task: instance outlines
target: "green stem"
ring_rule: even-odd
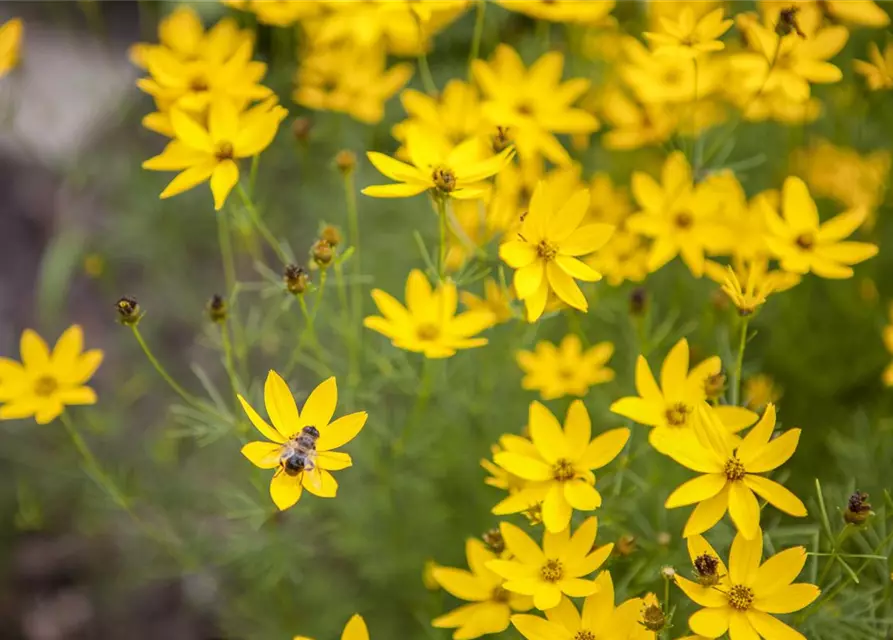
[[[260,217],[256,208],[249,195],[240,181],[236,187],[244,205],[248,211],[252,221],[266,241],[283,263],[287,263],[288,259],[278,241]]]
[[[201,407],[200,402],[193,396],[184,390],[168,373],[156,358],[149,348],[136,324],[130,326],[137,341],[148,359],[157,372],[165,381],[184,401],[195,406]]]
[[[348,230],[353,251],[352,257],[354,281],[351,287],[351,306],[353,337],[349,345],[349,362],[348,385],[353,388],[359,383],[359,354],[362,347],[362,326],[363,308],[362,291],[360,287],[361,274],[360,251],[360,238],[356,192],[354,182],[353,171],[347,171],[344,175],[344,186],[348,218]]]
[[[343,275],[343,267],[337,260],[334,265],[336,280],[336,286],[338,290],[339,297],[342,313],[350,317],[350,309],[347,297],[346,288]]]
[[[478,0],[476,7],[476,17],[471,48],[468,61],[468,81],[472,82],[472,67],[473,61],[479,57],[480,53],[480,48],[485,21],[486,0]]]
[[[393,445],[393,451],[398,456],[402,456],[405,451],[407,443],[411,434],[415,429],[416,425],[420,422],[430,399],[431,393],[431,363],[429,358],[423,356],[420,388],[415,403],[408,419],[400,435]]]
[[[320,285],[317,291],[317,295],[315,300],[311,318],[311,322],[315,324],[316,317],[320,307],[326,284],[328,271],[327,269],[321,269]]]
[[[256,154],[258,155],[253,156],[250,170],[249,179],[249,185],[248,190],[249,196],[253,199],[255,192],[257,174],[258,170],[260,154]]]
[[[545,20],[539,20],[536,29],[538,38],[542,41],[544,51],[547,52],[551,49],[551,24]]]
[[[440,281],[443,282],[445,278],[446,270],[447,244],[447,224],[446,201],[444,197],[436,197],[435,200],[437,208],[439,220],[439,247],[438,276]]]
[[[232,347],[229,335],[227,324],[225,322],[220,325],[221,337],[224,353],[225,361],[225,367],[230,383],[237,415],[239,404],[237,396],[239,392],[238,378],[235,370]]]
[[[218,238],[220,246],[225,281],[227,292],[227,298],[231,295],[235,287],[236,277],[236,273],[234,255],[229,225],[229,220],[225,212],[216,214],[218,223]]]
[[[426,93],[433,96],[437,94],[437,88],[430,70],[426,52],[423,50],[418,56],[418,65],[424,88]]]
[[[739,405],[742,374],[744,353],[746,345],[749,320],[749,316],[743,316],[740,337],[736,359],[734,374],[731,387],[731,404],[735,406]]]

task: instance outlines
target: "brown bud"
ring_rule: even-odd
[[[346,174],[350,173],[355,169],[357,162],[357,157],[355,153],[349,150],[340,150],[335,157],[335,165],[342,174]]]
[[[505,549],[505,543],[502,535],[499,529],[493,528],[483,533],[481,537],[484,542],[495,554],[499,555],[503,553]]]
[[[642,619],[641,623],[648,631],[658,632],[664,629],[667,623],[665,615],[661,607],[657,604],[651,604],[642,609]]]
[[[625,557],[629,556],[636,552],[637,548],[637,542],[635,537],[631,535],[622,535],[618,540],[614,548],[614,552],[618,555]]]
[[[312,245],[310,253],[312,258],[317,265],[322,268],[326,268],[330,264],[334,257],[334,251],[331,245],[324,239],[319,239]]]
[[[289,292],[295,295],[302,295],[306,290],[310,280],[308,275],[303,268],[290,264],[285,267],[283,274],[283,279]]]
[[[708,400],[717,400],[722,396],[725,390],[727,379],[725,374],[721,371],[707,376],[704,382],[704,391]]]
[[[134,297],[128,296],[124,296],[119,299],[116,304],[116,308],[118,313],[118,319],[120,323],[128,326],[137,324],[140,320],[143,314],[140,305]]]
[[[844,513],[844,519],[848,524],[857,525],[863,525],[872,514],[872,505],[868,502],[869,494],[857,491],[849,497],[846,511]]]
[[[342,236],[340,230],[336,227],[332,225],[325,225],[320,232],[320,238],[329,244],[333,248],[338,246],[342,241]]]
[[[306,144],[309,140],[312,127],[312,121],[306,117],[297,117],[292,124],[292,132],[295,138],[299,143]]]
[[[208,303],[207,310],[209,319],[213,322],[218,323],[222,323],[226,321],[228,312],[226,301],[221,295],[214,294]]]
[[[629,302],[630,314],[637,317],[642,316],[647,309],[647,303],[648,301],[646,288],[638,287],[631,292]]]
[[[718,557],[705,553],[695,558],[694,565],[697,580],[703,587],[711,587],[718,584],[721,576],[718,575],[719,561]]]
[[[788,8],[782,9],[779,13],[779,19],[775,27],[775,33],[782,37],[794,32],[801,38],[806,38],[805,33],[801,30],[796,17],[800,9],[794,5]]]

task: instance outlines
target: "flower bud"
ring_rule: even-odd
[[[718,400],[724,393],[726,386],[727,379],[725,374],[721,371],[710,375],[704,380],[704,391],[708,400]]]
[[[295,295],[300,295],[305,292],[309,283],[309,277],[304,269],[296,265],[290,264],[285,267],[283,274],[283,279],[289,292]]]
[[[667,623],[665,615],[659,604],[651,604],[644,607],[642,611],[642,619],[641,623],[648,631],[657,632],[663,630]]]
[[[638,287],[630,293],[629,304],[630,314],[634,316],[639,317],[643,315],[647,309],[647,292],[645,288],[641,287]]]
[[[622,535],[618,540],[613,551],[618,555],[624,557],[632,555],[637,549],[637,542],[635,537],[627,534],[628,535]]]
[[[869,494],[863,492],[857,491],[849,497],[846,511],[844,513],[844,518],[847,523],[853,525],[863,525],[872,514],[872,505],[868,502]]]
[[[485,544],[497,555],[501,555],[505,550],[505,543],[502,534],[498,528],[493,528],[483,533],[481,537]]]
[[[324,239],[318,239],[311,248],[311,256],[316,265],[322,268],[328,267],[334,257],[334,252],[331,244]]]
[[[349,150],[340,150],[335,157],[335,165],[342,174],[349,174],[355,169],[357,162],[357,157],[355,153]]]
[[[320,238],[329,244],[333,248],[338,246],[342,241],[342,236],[340,230],[336,227],[332,225],[325,225],[320,233]]]
[[[312,127],[312,121],[306,117],[297,117],[292,124],[292,132],[295,138],[299,143],[304,144],[308,142]]]
[[[437,591],[441,589],[441,586],[437,580],[434,571],[437,567],[436,561],[429,559],[424,563],[422,578],[425,588],[430,591]]]
[[[128,326],[135,325],[139,322],[144,312],[135,298],[130,296],[124,296],[119,299],[116,304],[116,308],[118,313],[118,319],[120,323]]]
[[[225,299],[216,293],[208,302],[207,311],[209,319],[215,323],[222,323],[226,321],[228,313],[227,305]]]
[[[666,565],[661,568],[660,572],[662,577],[667,580],[673,580],[676,575],[675,569],[671,566]]]
[[[805,33],[801,30],[796,17],[800,9],[796,5],[782,10],[779,13],[779,19],[775,26],[775,31],[777,35],[783,37],[792,33],[796,33],[801,38],[806,38]]]

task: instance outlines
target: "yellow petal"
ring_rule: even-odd
[[[435,567],[432,572],[435,579],[447,592],[460,599],[468,601],[484,601],[490,599],[492,587],[475,575],[468,571],[447,567]]]
[[[353,440],[364,426],[369,415],[364,411],[346,415],[324,426],[318,427],[320,432],[320,436],[317,442],[317,450],[322,451],[329,451],[337,448]],[[305,404],[304,417],[306,418],[307,409]]]
[[[748,469],[748,463],[754,460],[762,451],[764,447],[768,444],[775,427],[776,421],[776,412],[774,404],[770,403],[765,408],[763,415],[750,432],[745,436],[737,450],[736,455]],[[754,470],[754,473],[762,472]]]
[[[277,372],[270,370],[265,382],[264,393],[265,406],[273,425],[282,436],[289,438],[298,432],[300,423],[298,412],[293,396],[287,384]]]
[[[720,521],[728,509],[729,499],[729,491],[726,487],[720,493],[713,497],[698,504],[689,517],[684,528],[683,536],[688,537],[708,531]]]
[[[758,534],[749,539],[739,531],[733,540],[729,556],[729,577],[732,584],[741,584],[751,586],[757,577],[762,558],[763,543],[762,538],[762,532],[758,530]]]
[[[171,110],[171,124],[177,138],[185,144],[194,149],[208,153],[213,154],[215,148],[209,133],[191,117],[181,110],[176,108]]]
[[[534,401],[529,405],[529,419],[528,423],[532,440],[538,451],[548,463],[554,463],[563,458],[569,458],[570,452],[567,440],[556,417],[541,403]]]
[[[256,466],[263,469],[269,469],[276,468],[279,464],[280,454],[282,450],[281,446],[274,443],[257,441],[245,444],[241,449],[241,453]]]
[[[604,432],[592,440],[586,447],[578,461],[579,466],[589,469],[598,469],[604,467],[617,457],[626,445],[630,436],[630,430],[626,428],[618,428]]]
[[[341,640],[369,640],[369,633],[364,619],[358,614],[354,614],[347,623],[342,633]]]
[[[561,532],[569,528],[573,509],[565,497],[562,484],[556,482],[551,485],[547,494],[542,504],[542,515],[544,524],[547,532]]]
[[[784,218],[791,226],[795,232],[804,232],[819,229],[819,217],[817,208],[804,181],[796,176],[789,176],[784,183],[782,193],[782,209]]]
[[[729,637],[738,640],[761,640],[759,635],[751,624],[744,611],[732,611],[729,621]]]
[[[680,485],[666,500],[665,507],[669,509],[701,502],[717,495],[727,485],[727,478],[722,474],[717,473],[699,476]]]
[[[528,615],[515,615],[511,617],[511,624],[528,640],[564,640],[567,636],[567,629],[561,625],[538,616]]]
[[[769,596],[762,597],[758,596],[753,604],[754,608],[767,613],[776,614],[784,614],[796,612],[808,606],[819,597],[821,591],[816,585],[801,583],[786,585]]]
[[[750,540],[761,537],[760,526],[760,509],[759,504],[752,490],[741,481],[729,483],[729,513],[742,538]]]
[[[64,331],[56,343],[51,354],[51,359],[53,363],[53,367],[59,369],[69,369],[74,366],[83,348],[83,333],[82,328],[78,325],[73,325]]]
[[[722,607],[728,604],[728,596],[721,592],[715,589],[702,586],[685,578],[678,574],[673,577],[676,584],[692,601],[704,607]]]
[[[758,598],[766,598],[792,583],[801,572],[808,558],[805,547],[794,547],[780,552],[770,558],[758,568],[754,581],[751,586]]]
[[[300,482],[301,473],[297,476],[290,476],[282,471],[274,475],[270,485],[270,491],[271,497],[276,505],[281,510],[288,509],[298,502],[302,493],[302,486]]]
[[[575,400],[571,405],[567,412],[564,424],[564,431],[568,446],[572,459],[576,459],[583,454],[590,442],[591,436],[591,420],[585,406],[581,400]]]
[[[545,277],[545,269],[542,261],[537,260],[515,271],[513,283],[518,298],[523,300],[532,296],[541,286]]]
[[[543,481],[552,479],[553,475],[551,466],[539,459],[530,457],[526,455],[508,451],[504,451],[494,454],[494,462],[507,471],[521,478],[533,481]]]
[[[82,386],[77,388],[59,389],[54,395],[56,400],[65,405],[91,405],[97,403],[97,397],[95,391],[89,387]]]
[[[807,640],[806,637],[779,620],[768,614],[754,609],[750,609],[745,613],[748,619],[756,631],[764,638],[775,640]]]
[[[50,356],[50,352],[46,343],[36,332],[31,329],[25,329],[21,335],[20,344],[20,350],[22,361],[27,369],[41,369],[45,367],[49,364]]]
[[[226,141],[232,143],[236,137],[239,123],[239,113],[236,105],[227,99],[222,99],[214,102],[210,105],[208,112],[208,132],[213,142],[217,143]]]
[[[610,406],[610,411],[644,425],[653,426],[664,421],[664,417],[662,413],[661,408],[654,403],[639,397],[626,397],[616,401]]]
[[[744,483],[753,491],[782,511],[796,517],[804,517],[808,515],[806,507],[800,499],[784,486],[761,476],[748,474],[744,479]]]
[[[729,628],[731,610],[728,606],[721,608],[706,608],[698,611],[690,617],[688,622],[690,629],[699,635],[709,638],[718,638],[724,634]]]
[[[383,198],[396,198],[411,197],[419,194],[428,189],[428,186],[423,184],[402,184],[377,185],[369,186],[361,190],[362,194],[372,197]]]
[[[242,396],[238,394],[238,398],[244,410],[252,423],[265,437],[274,442],[281,444],[287,441],[285,437],[266,423]]]
[[[337,386],[335,377],[330,377],[318,385],[310,394],[300,412],[300,427],[307,426],[315,426],[322,433],[325,427],[329,425],[336,408],[337,400]]]
[[[602,502],[601,496],[597,490],[585,480],[580,479],[569,481],[564,484],[564,497],[573,509],[581,511],[591,511],[596,509],[601,506]]]
[[[226,160],[216,165],[211,175],[210,182],[210,187],[214,198],[215,206],[215,210],[219,211],[223,206],[228,196],[239,179],[239,172],[238,165],[232,160]]]
[[[398,182],[411,183],[422,183],[427,185],[427,176],[423,176],[417,168],[399,161],[381,153],[375,152],[367,152],[367,157],[377,170],[387,177]]]
[[[597,251],[605,245],[611,237],[615,229],[613,225],[598,223],[584,225],[580,227],[569,237],[562,242],[560,248],[560,254],[568,256],[576,256],[587,255]]]
[[[689,363],[689,349],[687,341],[684,337],[675,344],[666,357],[661,368],[661,388],[668,403],[683,400],[688,371]]]
[[[308,491],[318,497],[327,498],[334,498],[337,493],[338,485],[333,475],[329,472],[318,467],[310,471],[301,474],[303,487]]]
[[[349,454],[341,452],[331,451],[319,451],[317,458],[317,465],[322,469],[330,471],[341,470],[352,466],[352,460]]]
[[[191,189],[208,179],[212,174],[217,164],[215,160],[209,160],[202,163],[190,167],[178,174],[167,186],[160,195],[160,199],[167,199]]]
[[[507,549],[516,557],[517,561],[527,565],[540,565],[546,560],[540,548],[533,539],[518,527],[510,523],[502,522],[500,528]]]
[[[534,247],[528,243],[521,240],[511,240],[500,245],[499,250],[499,256],[506,264],[514,269],[518,269],[525,267],[533,262],[537,259],[537,253]]]
[[[588,310],[588,304],[586,299],[582,292],[572,277],[563,270],[554,262],[548,262],[546,266],[546,274],[548,278],[548,282],[552,289],[559,298],[569,305],[584,312]]]

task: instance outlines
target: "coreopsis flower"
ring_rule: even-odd
[[[239,180],[238,159],[257,156],[272,143],[281,122],[287,114],[287,110],[276,104],[273,97],[240,113],[237,103],[224,99],[215,101],[210,105],[207,125],[201,124],[183,111],[176,109],[171,110],[171,122],[175,137],[165,148],[161,154],[145,161],[142,166],[146,169],[161,171],[181,171],[169,184],[159,196],[163,199],[185,192],[208,179],[214,199],[215,210],[220,210],[229,194]]]
[[[234,7],[254,14],[259,22],[263,24],[280,27],[287,27],[306,19],[317,16],[322,12],[323,4],[316,2],[303,2],[291,0],[247,0]],[[232,7],[234,3],[230,3]]]
[[[478,91],[474,86],[459,79],[452,79],[447,82],[440,95],[433,97],[413,89],[406,89],[400,93],[400,101],[409,118],[392,127],[392,134],[398,141],[405,141],[407,128],[418,127],[446,138],[451,144],[456,145],[475,135],[481,134],[484,130],[482,121]]]
[[[560,23],[576,23],[590,25],[605,23],[616,2],[612,0],[495,0],[497,4],[508,10],[526,15],[534,19]]]
[[[714,214],[718,204],[708,185],[710,179],[694,186],[690,165],[682,152],[672,152],[663,165],[661,185],[644,172],[635,172],[632,177],[632,192],[642,210],[629,217],[626,223],[629,229],[653,239],[648,265],[650,271],[656,271],[679,254],[694,276],[701,277],[704,271],[705,251],[716,250],[728,244],[729,240],[726,230],[715,218]]]
[[[616,640],[653,640],[655,635],[640,624],[639,619],[645,602],[644,598],[632,598],[616,606],[613,582],[609,571],[601,571],[595,579],[597,591],[585,598],[580,612],[569,598],[562,598],[558,606],[545,612],[546,618],[525,614],[517,614],[511,617],[512,624],[527,640],[577,640],[581,639]]]
[[[785,180],[782,192],[781,213],[764,200],[764,210],[771,235],[767,239],[768,246],[784,270],[802,274],[811,272],[821,277],[838,279],[852,277],[853,271],[850,265],[857,264],[877,255],[878,247],[870,243],[844,241],[863,223],[868,211],[860,208],[843,213],[824,223],[820,222],[817,206],[813,200],[805,183],[799,178],[791,176]]]
[[[855,60],[853,63],[855,71],[864,77],[869,89],[875,91],[893,89],[893,44],[889,43],[885,46],[884,53],[881,53],[876,43],[870,42],[868,55],[870,61]]]
[[[750,409],[756,411],[761,410],[771,403],[777,403],[780,399],[782,395],[782,391],[770,376],[766,374],[757,374],[746,379],[743,385],[743,396],[746,406]]]
[[[547,531],[555,533],[568,528],[574,509],[581,511],[593,511],[601,505],[603,499],[595,487],[596,478],[593,471],[607,465],[619,455],[631,434],[627,428],[612,429],[592,438],[590,417],[582,401],[576,399],[568,409],[563,430],[555,417],[544,405],[535,401],[530,404],[528,426],[535,451],[504,451],[494,454],[494,462],[512,474],[529,481],[523,489],[509,496],[493,508],[493,514],[500,515],[520,512],[542,502],[542,516]]]
[[[765,303],[769,295],[790,287],[786,284],[799,282],[799,275],[778,271],[769,271],[767,259],[757,259],[742,263],[739,270],[741,274],[730,266],[726,267],[721,284],[722,291],[726,294],[738,310],[740,315],[745,316],[753,314],[757,309]]]
[[[466,544],[466,555],[469,571],[441,566],[433,568],[433,575],[438,584],[454,597],[471,602],[433,620],[432,625],[438,628],[455,628],[454,640],[470,640],[485,635],[499,633],[507,629],[513,611],[527,611],[534,605],[530,596],[506,591],[502,586],[505,580],[486,566],[489,562],[499,557],[478,539],[467,539]]]
[[[713,527],[728,511],[739,532],[748,540],[759,535],[760,507],[756,497],[758,495],[780,510],[796,517],[804,517],[808,514],[802,501],[782,485],[761,475],[780,467],[794,454],[799,440],[801,429],[790,429],[771,441],[776,421],[775,405],[768,404],[761,418],[749,433],[737,445],[709,405],[702,403],[696,409],[701,415],[695,426],[696,439],[669,439],[664,444],[664,452],[680,464],[702,474],[678,487],[668,498],[665,505],[668,509],[697,504],[686,524],[683,535],[687,537],[702,533]]]
[[[310,109],[345,113],[356,120],[368,124],[375,124],[381,121],[384,115],[384,104],[408,82],[413,73],[413,66],[407,63],[396,64],[388,68],[384,49],[381,45],[360,46],[348,40],[323,47],[315,47],[302,57],[300,65],[295,74],[295,89],[292,95],[294,102]]]
[[[648,264],[650,253],[649,243],[641,236],[621,228],[614,232],[607,244],[584,260],[586,264],[598,272],[603,274],[607,283],[612,286],[620,286],[624,281],[642,282],[649,273]]]
[[[460,302],[470,311],[480,311],[492,314],[494,324],[499,324],[510,321],[516,315],[511,304],[514,299],[514,294],[510,287],[502,285],[492,278],[487,278],[484,282],[484,294],[482,298],[466,291],[460,292]]]
[[[436,198],[477,199],[486,196],[490,187],[485,181],[496,174],[511,161],[515,151],[510,147],[497,154],[487,154],[480,140],[470,139],[452,148],[444,138],[434,135],[427,135],[424,130],[414,127],[407,130],[406,149],[412,164],[405,163],[378,152],[367,152],[368,159],[381,173],[398,182],[394,184],[369,186],[360,191],[365,195],[382,198],[409,197],[428,191]]]
[[[539,390],[542,400],[551,400],[569,395],[584,397],[592,386],[614,380],[614,371],[608,367],[607,363],[614,351],[614,345],[610,342],[602,342],[594,345],[584,351],[579,336],[572,333],[566,335],[558,346],[548,341],[538,341],[534,351],[519,350],[516,354],[516,359],[525,376],[521,384],[525,390]]]
[[[636,39],[629,36],[623,43],[624,60],[619,69],[620,77],[642,104],[657,105],[665,112],[669,106],[678,105],[683,112],[675,118],[677,127],[687,124],[693,125],[695,130],[686,132],[694,134],[710,123],[703,116],[705,101],[720,89],[725,69],[724,64],[710,57],[700,58],[695,65],[690,59],[674,55],[657,55]]]
[[[423,272],[417,269],[411,272],[407,280],[405,295],[406,307],[381,289],[373,289],[372,296],[382,316],[369,316],[364,319],[364,326],[388,337],[394,346],[406,350],[423,353],[427,358],[445,358],[454,355],[457,350],[478,347],[487,344],[487,339],[473,336],[494,325],[493,313],[480,310],[468,311],[457,314],[457,291],[455,283],[448,281],[440,282],[434,291]]]
[[[0,78],[2,78],[18,65],[19,61],[24,29],[22,20],[19,18],[14,18],[9,20],[0,26]]]
[[[723,50],[726,45],[719,39],[732,25],[734,20],[723,20],[723,8],[716,9],[699,18],[695,16],[694,10],[690,7],[685,7],[677,20],[666,18],[660,18],[661,29],[659,33],[645,32],[644,37],[653,45],[655,55],[674,56],[689,59],[694,59],[706,53]]]
[[[337,405],[337,385],[334,377],[326,379],[311,392],[300,411],[287,384],[276,372],[271,370],[266,379],[264,390],[264,402],[272,426],[266,422],[242,396],[237,396],[250,421],[268,441],[250,442],[242,447],[241,452],[251,463],[262,469],[276,469],[270,484],[270,493],[273,501],[281,511],[296,505],[305,489],[320,498],[335,498],[338,484],[331,472],[352,466],[351,456],[335,450],[354,439],[366,423],[368,415],[365,411],[357,412],[332,420]]]
[[[663,19],[678,20],[683,12],[687,10],[693,10],[695,19],[700,19],[723,4],[720,0],[659,0],[661,1],[647,4],[648,21],[652,30],[656,30],[661,24]]]
[[[21,362],[0,356],[0,420],[20,419],[33,416],[37,424],[46,424],[58,417],[67,405],[90,405],[96,403],[97,398],[93,389],[85,385],[102,362],[103,352],[97,349],[83,351],[83,331],[79,325],[71,325],[60,337],[51,351],[45,341],[33,330],[27,329],[21,334],[20,345]]]
[[[582,311],[588,311],[588,302],[574,279],[593,282],[602,276],[577,258],[592,253],[604,245],[609,239],[614,227],[603,223],[582,224],[589,207],[590,195],[588,190],[579,190],[566,200],[555,200],[555,187],[541,181],[533,192],[528,210],[515,239],[503,243],[499,249],[500,258],[515,270],[513,283],[518,298],[525,302],[529,321],[533,322],[540,317],[545,309],[549,292],[553,291],[565,303]]]
[[[519,527],[506,522],[499,525],[507,550],[513,555],[511,560],[498,559],[489,561],[486,567],[507,580],[502,587],[510,592],[532,596],[535,608],[546,611],[560,604],[563,594],[572,597],[587,597],[599,591],[595,581],[586,578],[598,569],[610,555],[614,545],[608,544],[595,548],[598,524],[596,517],[590,517],[583,522],[571,536],[570,526],[557,533],[544,530],[542,548]]]
[[[877,27],[883,27],[890,24],[890,17],[882,7],[872,0],[760,0],[758,4],[761,10],[769,16],[776,19],[781,11],[793,8],[800,12],[816,15],[820,18],[826,15],[831,18],[834,23],[843,22],[858,26]]]
[[[606,148],[617,150],[629,150],[662,143],[670,138],[676,127],[677,119],[662,105],[650,105],[641,103],[627,95],[622,89],[616,86],[610,86],[602,96],[600,113],[612,128],[603,134],[602,142]]]
[[[697,406],[707,399],[706,382],[721,372],[721,359],[717,356],[708,357],[689,371],[689,349],[687,340],[682,338],[670,351],[662,364],[659,387],[645,358],[640,355],[636,362],[635,383],[639,396],[624,397],[611,404],[610,411],[652,428],[649,434],[649,442],[659,451],[664,453],[664,442],[692,434],[691,429],[698,422]],[[714,409],[726,429],[733,433],[750,426],[757,419],[757,415],[744,408],[727,405],[718,405]]]
[[[749,539],[738,533],[732,543],[727,568],[714,548],[700,535],[688,538],[688,548],[698,582],[689,580],[676,573],[675,582],[691,600],[703,607],[689,618],[688,625],[691,630],[706,638],[718,638],[728,632],[730,640],[779,639],[803,640],[804,636],[773,616],[799,611],[815,601],[822,592],[813,584],[793,582],[802,571],[808,557],[805,547],[795,547],[783,550],[762,563],[763,546],[762,533]]]
[[[482,114],[492,127],[500,126],[508,128],[522,162],[536,161],[541,155],[558,165],[570,164],[571,158],[554,134],[588,134],[598,130],[599,122],[592,114],[571,105],[589,89],[589,79],[577,78],[561,82],[564,58],[560,52],[548,52],[527,69],[517,52],[507,44],[500,44],[489,61],[474,60],[472,64],[473,75],[483,94]]]
[[[349,620],[345,626],[339,640],[369,640],[369,635],[367,626],[363,618],[358,614],[354,614]],[[313,640],[305,636],[295,636],[292,640]]]
[[[480,464],[490,474],[485,480],[485,484],[501,489],[513,494],[527,486],[528,481],[502,468],[494,462],[487,459],[481,459]],[[505,434],[500,437],[498,444],[491,445],[491,453],[493,457],[505,451],[536,458],[538,455],[536,447],[528,438],[512,434]]]

